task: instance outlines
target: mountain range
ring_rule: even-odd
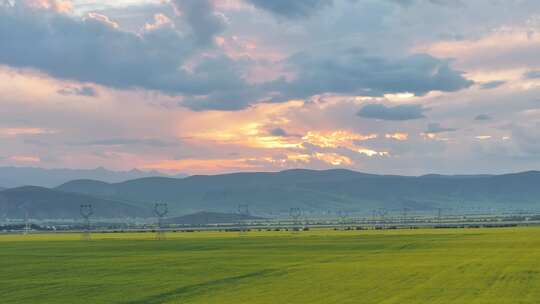
[[[135,169],[128,171],[112,171],[101,167],[94,169],[50,169],[27,167],[0,167],[0,186],[3,188],[11,188],[29,185],[45,187],[55,187],[72,180],[81,179],[89,179],[98,180],[111,183],[115,183],[133,179],[156,176],[168,176],[157,171],[143,171]],[[180,174],[172,177],[185,177],[186,175]]]
[[[345,210],[349,212],[369,212],[374,209],[384,208],[395,210],[407,209],[421,211],[430,211],[438,208],[460,210],[483,209],[532,209],[540,207],[540,172],[534,171],[502,175],[458,175],[454,176],[428,175],[418,177],[368,174],[341,169],[320,171],[298,169],[272,173],[238,173],[208,176],[192,176],[180,179],[159,177],[145,178],[116,183],[107,183],[85,180],[72,181],[57,187],[56,190],[78,193],[127,201],[140,206],[151,204],[155,202],[168,202],[172,212],[178,214],[186,214],[199,211],[234,212],[239,204],[249,204],[251,210],[266,215],[277,213],[287,213],[290,207],[297,207],[309,212],[334,212],[338,210]]]
[[[0,217],[15,218],[23,218],[28,217],[34,219],[76,219],[80,218],[80,205],[85,204],[92,204],[94,213],[93,216],[97,218],[105,218],[146,217],[151,216],[151,211],[119,201],[90,196],[82,194],[72,193],[68,193],[41,187],[31,186],[24,186],[22,187],[9,189],[0,191]]]
[[[78,204],[95,202],[97,209],[111,209],[102,211],[104,217],[131,216],[150,216],[154,204],[158,202],[168,203],[170,217],[175,217],[203,211],[235,214],[240,204],[248,204],[251,214],[265,217],[288,216],[289,208],[300,208],[307,214],[335,214],[339,211],[369,215],[374,210],[385,209],[396,213],[406,209],[412,212],[434,212],[438,209],[460,211],[483,210],[538,210],[540,206],[540,172],[534,171],[501,175],[462,175],[448,176],[444,175],[406,176],[368,174],[341,169],[321,171],[295,169],[280,172],[240,173],[179,178],[161,177],[148,177],[114,183],[87,179],[70,181],[52,189],[25,187],[0,191],[0,208],[9,209],[12,214],[15,203],[25,202],[29,209],[37,208],[34,214],[42,216],[78,216]],[[64,208],[74,208],[68,215],[59,211]],[[32,195],[24,196],[29,191]]]

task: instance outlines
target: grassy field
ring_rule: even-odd
[[[294,234],[287,232],[251,232],[246,236],[239,237],[237,233],[169,233],[166,241],[155,241],[152,234],[107,234],[93,235],[93,241],[81,241],[78,234],[36,235],[0,235],[0,303],[251,303],[490,303],[540,303],[540,228],[512,228],[508,229],[468,229],[380,231],[313,231]]]

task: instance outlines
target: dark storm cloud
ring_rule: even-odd
[[[92,87],[88,86],[83,86],[81,87],[69,87],[63,88],[57,91],[59,94],[67,96],[73,95],[90,97],[94,97],[98,95],[97,91]]]
[[[448,132],[452,132],[458,130],[455,128],[442,127],[440,123],[429,123],[425,133],[431,133],[431,134]]]
[[[369,55],[362,50],[355,49],[339,52],[329,52],[325,54],[315,54],[303,53],[295,55],[288,59],[288,64],[297,71],[296,79],[289,82],[283,79],[274,82],[268,87],[281,93],[287,99],[302,98],[325,93],[333,93],[353,95],[381,96],[388,93],[398,93],[409,92],[418,95],[423,95],[431,91],[457,91],[471,86],[473,82],[464,78],[461,72],[450,69],[448,61],[439,59],[426,54],[419,54],[399,59],[390,59]]]
[[[480,86],[481,89],[494,89],[499,87],[507,83],[505,82],[507,81],[499,80],[497,81],[492,81],[484,83],[483,82]]]
[[[306,17],[310,15],[319,10],[332,5],[334,0],[246,0],[258,8],[268,11],[274,14],[288,18]]]
[[[424,112],[426,109],[421,105],[400,105],[392,107],[388,107],[382,104],[366,104],[357,114],[357,115],[364,118],[386,120],[395,121],[399,121],[419,119],[425,118]]]

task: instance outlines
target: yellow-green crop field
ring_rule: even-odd
[[[232,232],[169,233],[166,240],[156,241],[151,233],[127,234],[95,234],[90,241],[82,241],[79,234],[0,235],[0,303],[235,303],[311,303],[383,303],[387,304],[422,303],[540,303],[540,228],[505,228],[501,229],[461,229],[373,231],[339,231],[321,230],[296,233],[284,232],[250,232],[245,237]]]

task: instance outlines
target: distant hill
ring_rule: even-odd
[[[172,224],[191,225],[218,224],[237,223],[242,220],[253,220],[264,219],[261,217],[247,215],[243,215],[231,213],[205,212],[199,212],[197,213],[167,219],[166,223]]]
[[[80,204],[93,204],[94,217],[99,218],[147,217],[151,215],[150,209],[146,209],[121,202],[107,199],[92,197],[87,195],[72,193],[66,193],[59,191],[40,187],[30,186],[21,187],[0,191],[0,217],[13,218],[24,218],[27,211],[29,217],[35,219],[75,219],[80,218]]]
[[[115,184],[111,184],[106,182],[87,179],[81,179],[68,182],[57,187],[54,189],[61,191],[76,193],[91,195],[106,196],[114,196],[117,194],[117,190],[115,188]]]
[[[102,168],[98,168],[89,170],[61,169],[49,169],[25,167],[0,167],[0,184],[3,187],[18,187],[28,185],[47,187],[54,187],[72,180],[81,179],[87,179],[98,180],[106,182],[115,183],[140,178],[156,176],[167,176],[157,171],[141,171],[136,169],[129,171],[112,171]],[[174,177],[185,177],[182,174]]]
[[[487,209],[520,209],[540,207],[540,172],[534,171],[502,175],[461,175],[457,176],[429,175],[417,177],[367,174],[340,169],[323,171],[305,170],[291,170],[274,173],[239,173],[209,176],[193,176],[181,179],[159,177],[145,178],[110,184],[90,181],[75,181],[64,184],[57,188],[63,191],[82,193],[137,202],[142,205],[159,201],[168,203],[173,214],[186,214],[204,210],[220,212],[234,212],[239,204],[250,204],[250,209],[256,214],[262,215],[277,212],[285,213],[292,207],[299,207],[306,211],[329,211],[346,210],[352,212],[369,212],[374,209],[383,208],[397,211],[406,208],[410,210],[433,212],[436,208],[447,208],[456,210]]]

